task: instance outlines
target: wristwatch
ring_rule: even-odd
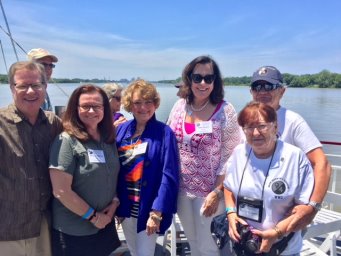
[[[314,201],[309,201],[308,205],[312,206],[316,211],[317,211],[321,210],[322,206],[322,204]]]

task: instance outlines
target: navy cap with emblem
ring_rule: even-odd
[[[251,85],[256,82],[259,81],[266,81],[272,84],[281,84],[283,83],[283,79],[282,75],[279,71],[279,70],[272,66],[262,66],[254,72],[251,81]]]

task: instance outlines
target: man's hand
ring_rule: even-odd
[[[291,221],[288,226],[287,232],[295,232],[303,229],[312,222],[317,212],[312,206],[306,205],[296,205],[292,210],[291,214],[293,214],[293,217]]]

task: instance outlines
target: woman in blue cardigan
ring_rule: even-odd
[[[178,189],[179,163],[178,150],[175,137],[171,129],[166,125],[160,121],[156,120],[155,113],[160,104],[160,98],[155,86],[143,80],[138,80],[131,83],[123,93],[122,102],[125,110],[133,114],[134,119],[126,122],[119,126],[117,130],[117,145],[119,153],[121,168],[118,181],[118,196],[121,203],[116,213],[118,217],[123,219],[122,225],[129,249],[132,256],[147,256],[154,255],[156,241],[158,234],[163,234],[169,227],[171,223],[173,215],[176,211]]]

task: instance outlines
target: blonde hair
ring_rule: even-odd
[[[140,79],[133,82],[123,91],[122,96],[122,104],[125,110],[129,112],[131,112],[132,106],[132,97],[135,92],[139,93],[142,99],[147,100],[151,100],[153,101],[156,108],[158,108],[160,104],[160,97],[154,85],[142,79]]]

